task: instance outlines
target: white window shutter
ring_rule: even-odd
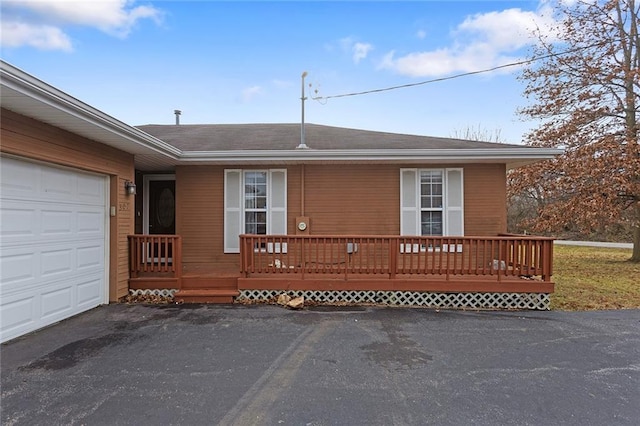
[[[239,235],[243,234],[242,205],[242,174],[241,170],[225,170],[224,179],[224,253],[240,253]]]
[[[400,169],[400,235],[413,236],[421,235],[420,226],[420,216],[418,174],[418,169]]]
[[[450,236],[464,236],[464,195],[463,168],[457,169],[446,169],[446,186],[445,209],[445,235]]]
[[[268,213],[270,217],[267,221],[268,225],[268,229],[267,233],[273,235],[287,235],[287,219],[286,215],[287,205],[287,193],[286,170],[270,170],[270,178],[269,180],[270,186],[268,191],[269,195]]]

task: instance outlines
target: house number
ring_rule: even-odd
[[[121,202],[120,204],[119,202],[119,211],[128,211],[129,209],[129,203],[125,202]]]

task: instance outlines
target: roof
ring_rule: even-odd
[[[143,125],[138,128],[184,151],[224,151],[247,150],[289,150],[297,147],[301,140],[301,123],[295,124],[228,124],[166,125]],[[365,150],[380,149],[391,150],[414,149],[481,149],[522,148],[522,146],[447,138],[392,133],[336,127],[313,124],[305,124],[305,143],[309,148],[319,150]]]
[[[562,153],[559,149],[543,148],[423,136],[398,134],[309,124],[305,124],[305,142],[308,148],[297,149],[301,139],[301,124],[220,124],[198,125],[149,125],[133,127],[87,104],[11,65],[0,60],[1,107],[135,155],[135,167],[144,171],[168,171],[179,165],[199,164],[248,165],[323,163],[361,164],[366,163],[427,164],[499,163],[506,164],[508,168],[552,158]]]
[[[520,145],[392,133],[353,129],[311,124],[305,124],[305,148],[298,148],[301,141],[301,124],[255,124],[159,125],[150,124],[137,127],[142,130],[164,141],[181,150],[181,164],[276,164],[331,163],[340,162],[352,164],[373,163],[429,164],[500,163],[505,164],[510,168],[554,157],[563,151],[557,149],[537,148]]]

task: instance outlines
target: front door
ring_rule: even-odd
[[[153,235],[162,234],[167,234],[171,235],[175,234],[175,180],[150,180],[148,187],[149,192],[148,229],[148,233]]]
[[[144,175],[144,216],[143,225],[144,233],[150,235],[175,235],[176,231],[175,220],[175,175]],[[147,261],[153,262],[157,262],[162,258],[172,262],[173,246],[165,244],[167,240],[159,240],[151,243],[147,250]]]

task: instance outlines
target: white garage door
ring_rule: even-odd
[[[105,258],[107,178],[73,170],[58,168],[16,159],[2,157],[0,164],[0,341],[5,341],[87,310],[107,302]]]

